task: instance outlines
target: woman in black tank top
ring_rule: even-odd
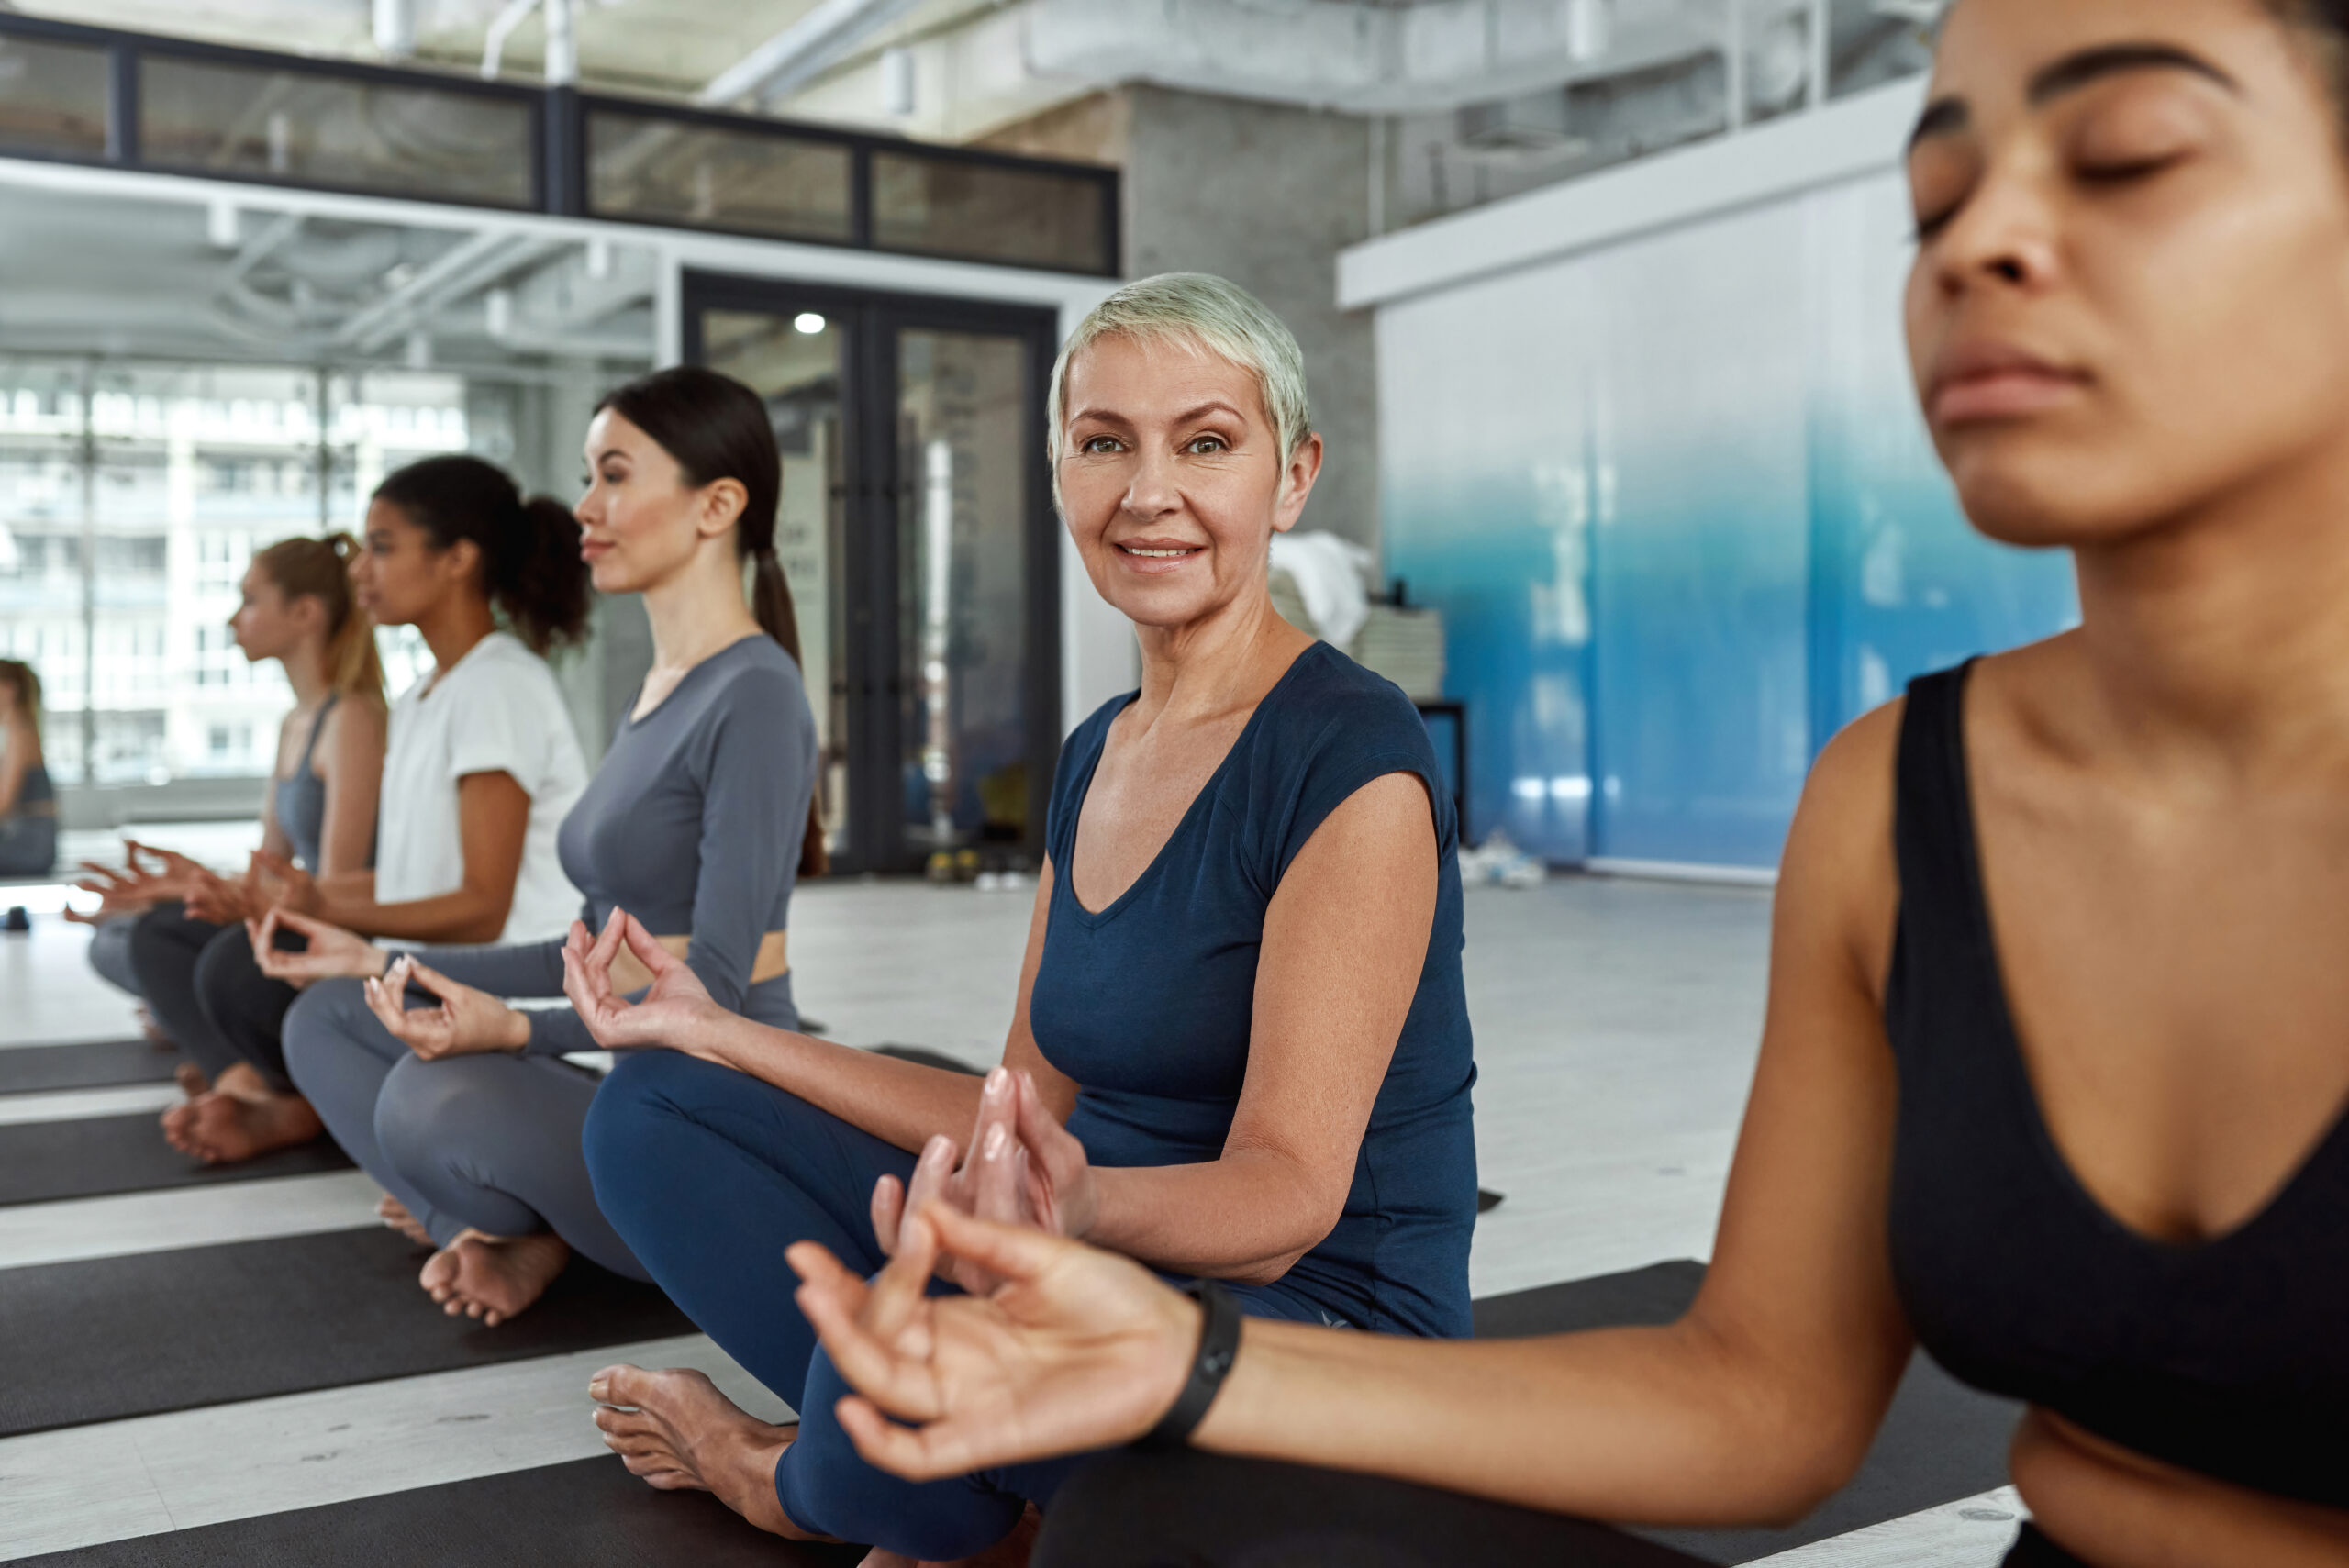
[[[1192,1444],[1353,1473],[1120,1460],[1066,1488],[1037,1562],[1322,1562],[1337,1518],[1412,1520],[1378,1541],[1379,1562],[1653,1562],[1646,1544],[1431,1492],[1398,1497],[1385,1475],[1560,1514],[1687,1526],[1782,1521],[1803,1514],[1854,1473],[1918,1341],[1965,1379],[2028,1402],[2011,1462],[2032,1515],[2009,1562],[2124,1568],[2349,1563],[2349,3],[2321,0],[1957,0],[1908,160],[1920,239],[1907,301],[1909,342],[1928,420],[1971,519],[1993,539],[2074,553],[2084,622],[2062,638],[1927,679],[1834,740],[1817,765],[1785,852],[1764,1048],[1706,1287],[1679,1325],[1496,1343],[1413,1343],[1251,1322]],[[1061,1240],[936,1212],[873,1291],[804,1244],[802,1301],[841,1371],[903,1426],[852,1400],[840,1413],[868,1458],[913,1476],[1132,1440],[1161,1420],[1191,1374],[1202,1317],[1126,1264]],[[1014,1282],[993,1298],[918,1296],[940,1245]],[[1219,1490],[1170,1507],[1164,1492],[1207,1476]]]

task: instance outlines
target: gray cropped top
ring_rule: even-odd
[[[816,783],[818,750],[813,714],[796,662],[764,634],[743,638],[691,668],[661,706],[641,718],[623,716],[606,757],[562,827],[558,842],[563,871],[586,897],[582,919],[596,931],[615,906],[625,908],[655,935],[690,934],[688,964],[721,1007],[792,1027],[787,975],[754,988],[773,995],[781,1013],[768,1018],[750,981],[763,935],[785,929]],[[433,949],[424,961],[458,982],[508,998],[562,995],[561,941],[520,945]],[[531,1010],[531,1053],[562,1053],[599,1049],[573,1010]]]

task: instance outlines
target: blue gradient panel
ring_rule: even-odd
[[[1835,730],[1923,671],[2053,633],[2076,618],[2068,561],[1992,546],[1965,525],[1916,414],[1899,334],[1899,294],[1908,261],[1904,194],[1892,177],[1821,192],[1383,308],[1379,319],[1386,568],[1446,617],[1450,693],[1471,709],[1473,834],[1502,829],[1523,847],[1559,862],[1597,857],[1742,866],[1775,865],[1809,762]]]

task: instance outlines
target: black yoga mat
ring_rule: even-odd
[[[628,1473],[618,1460],[607,1456],[140,1538],[23,1560],[48,1568],[355,1568],[395,1563],[403,1568],[852,1568],[864,1556],[864,1548],[790,1543],[755,1530],[707,1494],[656,1491]]]
[[[207,1166],[165,1143],[153,1113],[130,1116],[0,1126],[0,1205],[29,1203],[350,1169],[352,1163],[329,1139],[322,1137],[310,1143],[242,1162]]]
[[[694,1332],[693,1325],[655,1287],[628,1282],[577,1258],[543,1297],[520,1316],[495,1329],[445,1314],[418,1287],[416,1275],[429,1251],[387,1230],[371,1228],[0,1271],[0,1307],[8,1371],[0,1380],[0,1436],[586,1350]]]
[[[160,1048],[144,1039],[0,1049],[0,1095],[115,1086],[170,1081],[184,1057],[174,1050]]]
[[[1645,1530],[1642,1534],[1716,1563],[1741,1563],[2007,1485],[2007,1453],[2021,1407],[1973,1390],[1956,1382],[1920,1353],[1912,1362],[1874,1445],[1855,1479],[1803,1521],[1787,1530]],[[1705,1277],[1703,1265],[1685,1261],[1479,1301],[1475,1307],[1478,1337],[1512,1337],[1620,1326],[1658,1326],[1674,1321],[1686,1310]]]

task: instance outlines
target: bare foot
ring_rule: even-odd
[[[774,1426],[757,1420],[728,1400],[703,1373],[685,1368],[653,1372],[621,1363],[595,1373],[588,1391],[600,1406],[593,1417],[609,1448],[621,1455],[628,1470],[660,1490],[696,1489],[709,1491],[760,1529],[796,1540],[827,1540],[799,1528],[784,1514],[775,1492],[774,1473],[782,1452],[796,1438],[796,1426]]]
[[[567,1264],[572,1251],[566,1242],[551,1232],[517,1238],[497,1238],[469,1229],[425,1262],[418,1282],[447,1314],[472,1316],[493,1328],[519,1314],[538,1299]]]
[[[135,1010],[142,1036],[159,1051],[177,1051],[177,1044],[161,1027],[147,1006],[142,1005]]]
[[[312,1140],[324,1133],[323,1124],[306,1100],[298,1095],[272,1094],[257,1100],[215,1088],[162,1113],[161,1121],[164,1137],[173,1146],[208,1163],[236,1162]]]
[[[377,1205],[377,1213],[385,1225],[419,1245],[433,1246],[433,1240],[427,1229],[399,1200],[386,1194]]]
[[[200,1067],[192,1062],[182,1062],[174,1068],[173,1078],[178,1087],[188,1099],[192,1100],[210,1091],[211,1083]]]

